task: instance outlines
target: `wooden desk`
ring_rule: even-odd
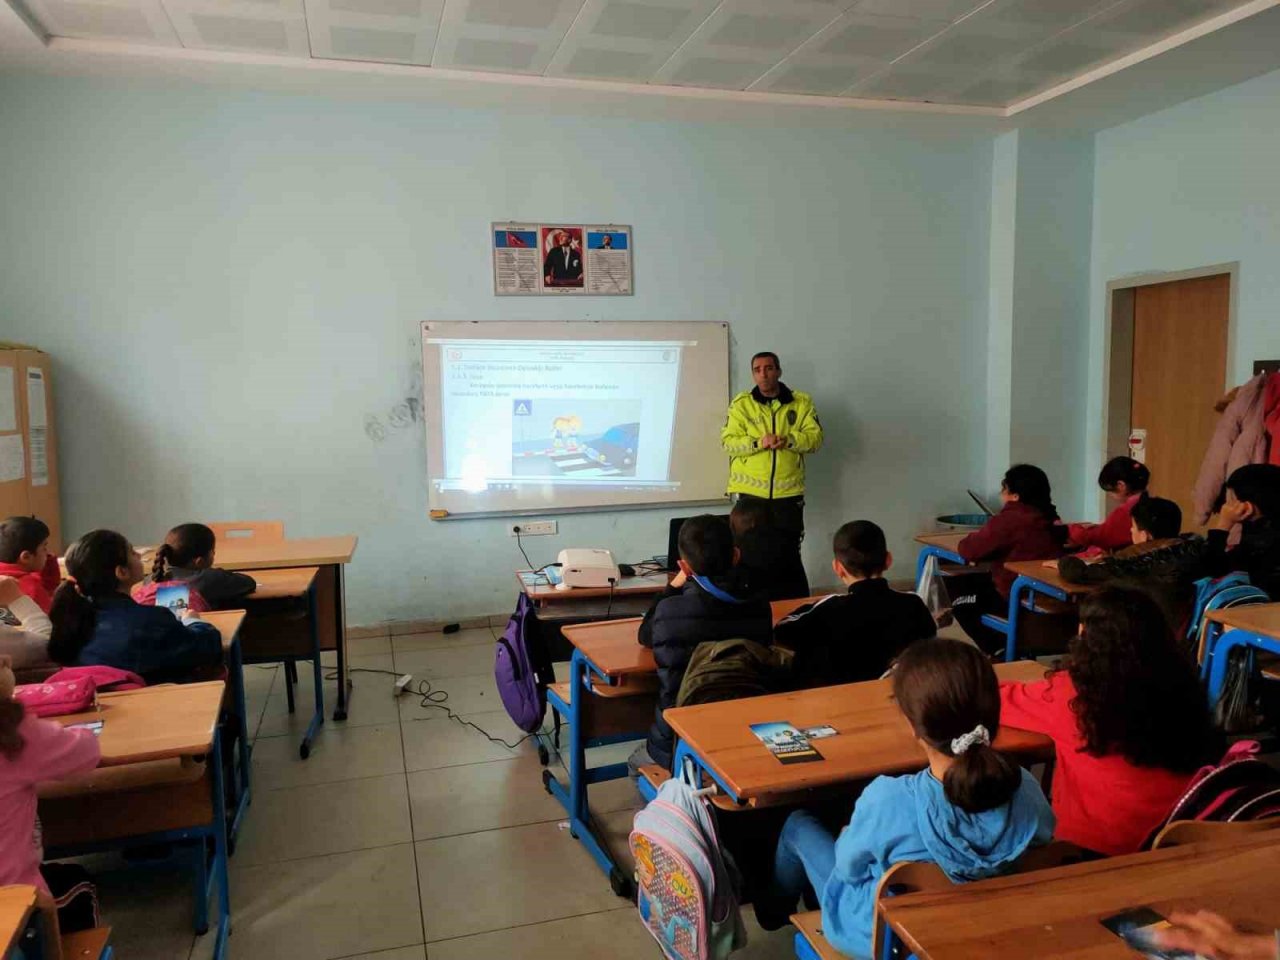
[[[1210,909],[1264,932],[1280,927],[1280,838],[1267,831],[1224,843],[1196,844],[958,885],[947,891],[909,894],[888,899],[883,906],[886,920],[919,960],[976,960],[1063,957],[1080,960],[1130,960],[1137,955],[1098,921],[1134,907],[1148,906],[1165,915],[1176,910]]]
[[[651,650],[638,642],[638,630],[643,618],[624,619],[574,625],[562,627],[563,634],[597,671],[611,681],[621,681],[628,677],[655,673],[657,668]],[[772,602],[771,609],[774,624],[800,606],[824,598],[820,596]]]
[[[82,777],[57,783],[51,791],[42,790],[39,810],[49,857],[55,859],[113,847],[157,843],[182,843],[199,853],[194,857],[195,895],[194,927],[198,935],[210,929],[209,902],[216,897],[217,908],[213,960],[225,958],[230,925],[227,816],[218,722],[226,684],[220,681],[179,685],[166,685],[99,695],[97,712],[58,718],[64,724],[101,719],[104,723],[98,740],[102,753],[99,770]],[[118,776],[100,767],[120,768]]]
[[[237,637],[246,617],[246,610],[224,610],[222,611],[208,611],[199,615],[200,619],[205,621],[216,627],[221,635],[224,653],[230,651]]]
[[[969,533],[938,533],[936,534],[920,534],[915,537],[915,541],[925,546],[935,547],[955,554],[960,543]]]
[[[320,572],[319,566],[303,566],[290,568],[254,570],[253,576],[257,584],[256,590],[244,599],[250,601],[303,597],[311,588]]]
[[[1004,567],[1016,576],[1035,581],[1041,591],[1058,599],[1078,597],[1096,590],[1098,585],[1071,583],[1064,580],[1056,567],[1047,567],[1044,560],[1008,561]]]
[[[351,689],[347,649],[344,566],[352,561],[359,540],[353,535],[292,539],[265,543],[252,540],[227,539],[218,543],[215,564],[223,568],[250,572],[274,568],[319,567],[315,587],[321,650],[337,650],[338,688],[333,718],[339,721],[346,720]]]
[[[102,755],[100,766],[122,765],[155,760],[202,756],[208,753],[213,739],[225,687],[222,680],[187,684],[168,684],[127,691],[98,694],[98,710],[55,718],[64,725],[100,720],[104,723],[98,740]]]
[[[1250,605],[1205,611],[1205,619],[1221,624],[1229,630],[1244,630],[1265,637],[1280,640],[1280,603]]]
[[[592,588],[577,587],[564,590],[545,582],[536,582],[544,579],[539,574],[536,578],[532,570],[516,571],[517,581],[524,593],[539,606],[583,600],[606,599],[612,595],[615,599],[640,595],[649,596],[663,592],[671,578],[667,572],[649,575],[621,578],[614,587]]]
[[[687,751],[735,800],[766,802],[807,790],[873,778],[882,774],[899,774],[922,769],[927,760],[891,696],[891,681],[886,679],[733,701],[669,709],[663,714],[680,739],[678,753]],[[823,761],[783,765],[749,729],[752,723],[784,721],[801,728],[830,723],[839,733],[814,743]],[[1045,736],[1001,726],[995,746],[1030,761],[1052,757],[1052,742]],[[999,679],[1030,682],[1044,678],[1045,668],[1034,661],[996,665]]]
[[[35,887],[20,885],[0,886],[0,956],[8,957],[27,928],[36,909],[37,892]]]

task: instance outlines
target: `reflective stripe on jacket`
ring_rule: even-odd
[[[804,455],[819,450],[823,440],[822,428],[810,395],[780,385],[779,395],[774,398],[764,398],[757,389],[740,393],[732,400],[721,436],[722,449],[730,456],[728,494],[740,493],[771,499],[804,495]],[[785,448],[773,450],[759,448],[759,440],[768,433],[783,437],[788,442]]]

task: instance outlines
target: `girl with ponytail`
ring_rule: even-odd
[[[870,958],[875,892],[881,876],[897,861],[935,862],[954,883],[1001,874],[1031,846],[1046,844],[1053,836],[1054,816],[1036,780],[992,746],[1000,721],[999,685],[991,664],[979,650],[963,641],[935,638],[913,642],[900,656],[893,673],[893,693],[929,764],[917,774],[874,779],[858,799],[851,821],[836,840],[813,815],[800,810],[788,818],[779,841],[770,891],[757,900],[756,915],[765,930],[783,926],[801,895],[810,887],[821,905],[823,932],[835,948],[854,958]]]
[[[158,588],[170,583],[186,583],[190,590],[190,603],[193,610],[222,609],[243,606],[242,599],[257,590],[257,582],[250,575],[214,567],[216,539],[212,529],[201,523],[183,523],[171,529],[155,554],[151,576],[134,590],[133,596],[140,603],[154,605]]]
[[[1131,514],[1137,503],[1147,497],[1150,475],[1148,468],[1142,463],[1128,456],[1119,456],[1108,461],[1098,475],[1098,485],[1117,505],[1101,524],[1075,523],[1069,525],[1068,542],[1072,549],[1094,547],[1106,551],[1120,550],[1131,545]]]
[[[97,530],[87,534],[69,548],[65,558],[69,580],[58,587],[49,616],[53,626],[48,648],[50,660],[65,666],[105,665],[137,673],[150,683],[190,680],[197,669],[222,663],[221,636],[216,628],[189,613],[180,621],[168,609],[140,605],[131,598],[129,590],[143,578],[142,562],[126,538],[111,530]]]

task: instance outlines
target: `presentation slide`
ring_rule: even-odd
[[[713,323],[426,323],[423,334],[431,510],[454,515],[718,500],[724,496],[728,459],[719,454],[718,435],[727,402],[727,327]]]

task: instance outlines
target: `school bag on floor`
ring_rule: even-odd
[[[546,707],[546,687],[555,680],[548,648],[540,630],[533,603],[522,591],[516,609],[510,618],[504,632],[495,645],[495,681],[502,702],[513,722],[527,733],[536,733],[542,725]]]
[[[1147,842],[1148,847],[1160,830],[1170,822],[1187,820],[1221,822],[1242,822],[1280,817],[1280,772],[1257,757],[1262,745],[1253,740],[1241,740],[1231,745],[1219,764],[1203,767],[1195,775],[1167,818],[1152,833]]]
[[[719,641],[704,641],[695,646],[677,694],[676,706],[703,704],[776,693],[786,689],[791,671],[792,653],[744,639],[730,639]]]
[[[747,944],[747,935],[739,910],[736,875],[722,853],[716,829],[705,799],[696,796],[688,766],[661,786],[654,800],[636,814],[629,842],[636,863],[637,905],[642,921],[660,945],[667,960],[721,960]]]

